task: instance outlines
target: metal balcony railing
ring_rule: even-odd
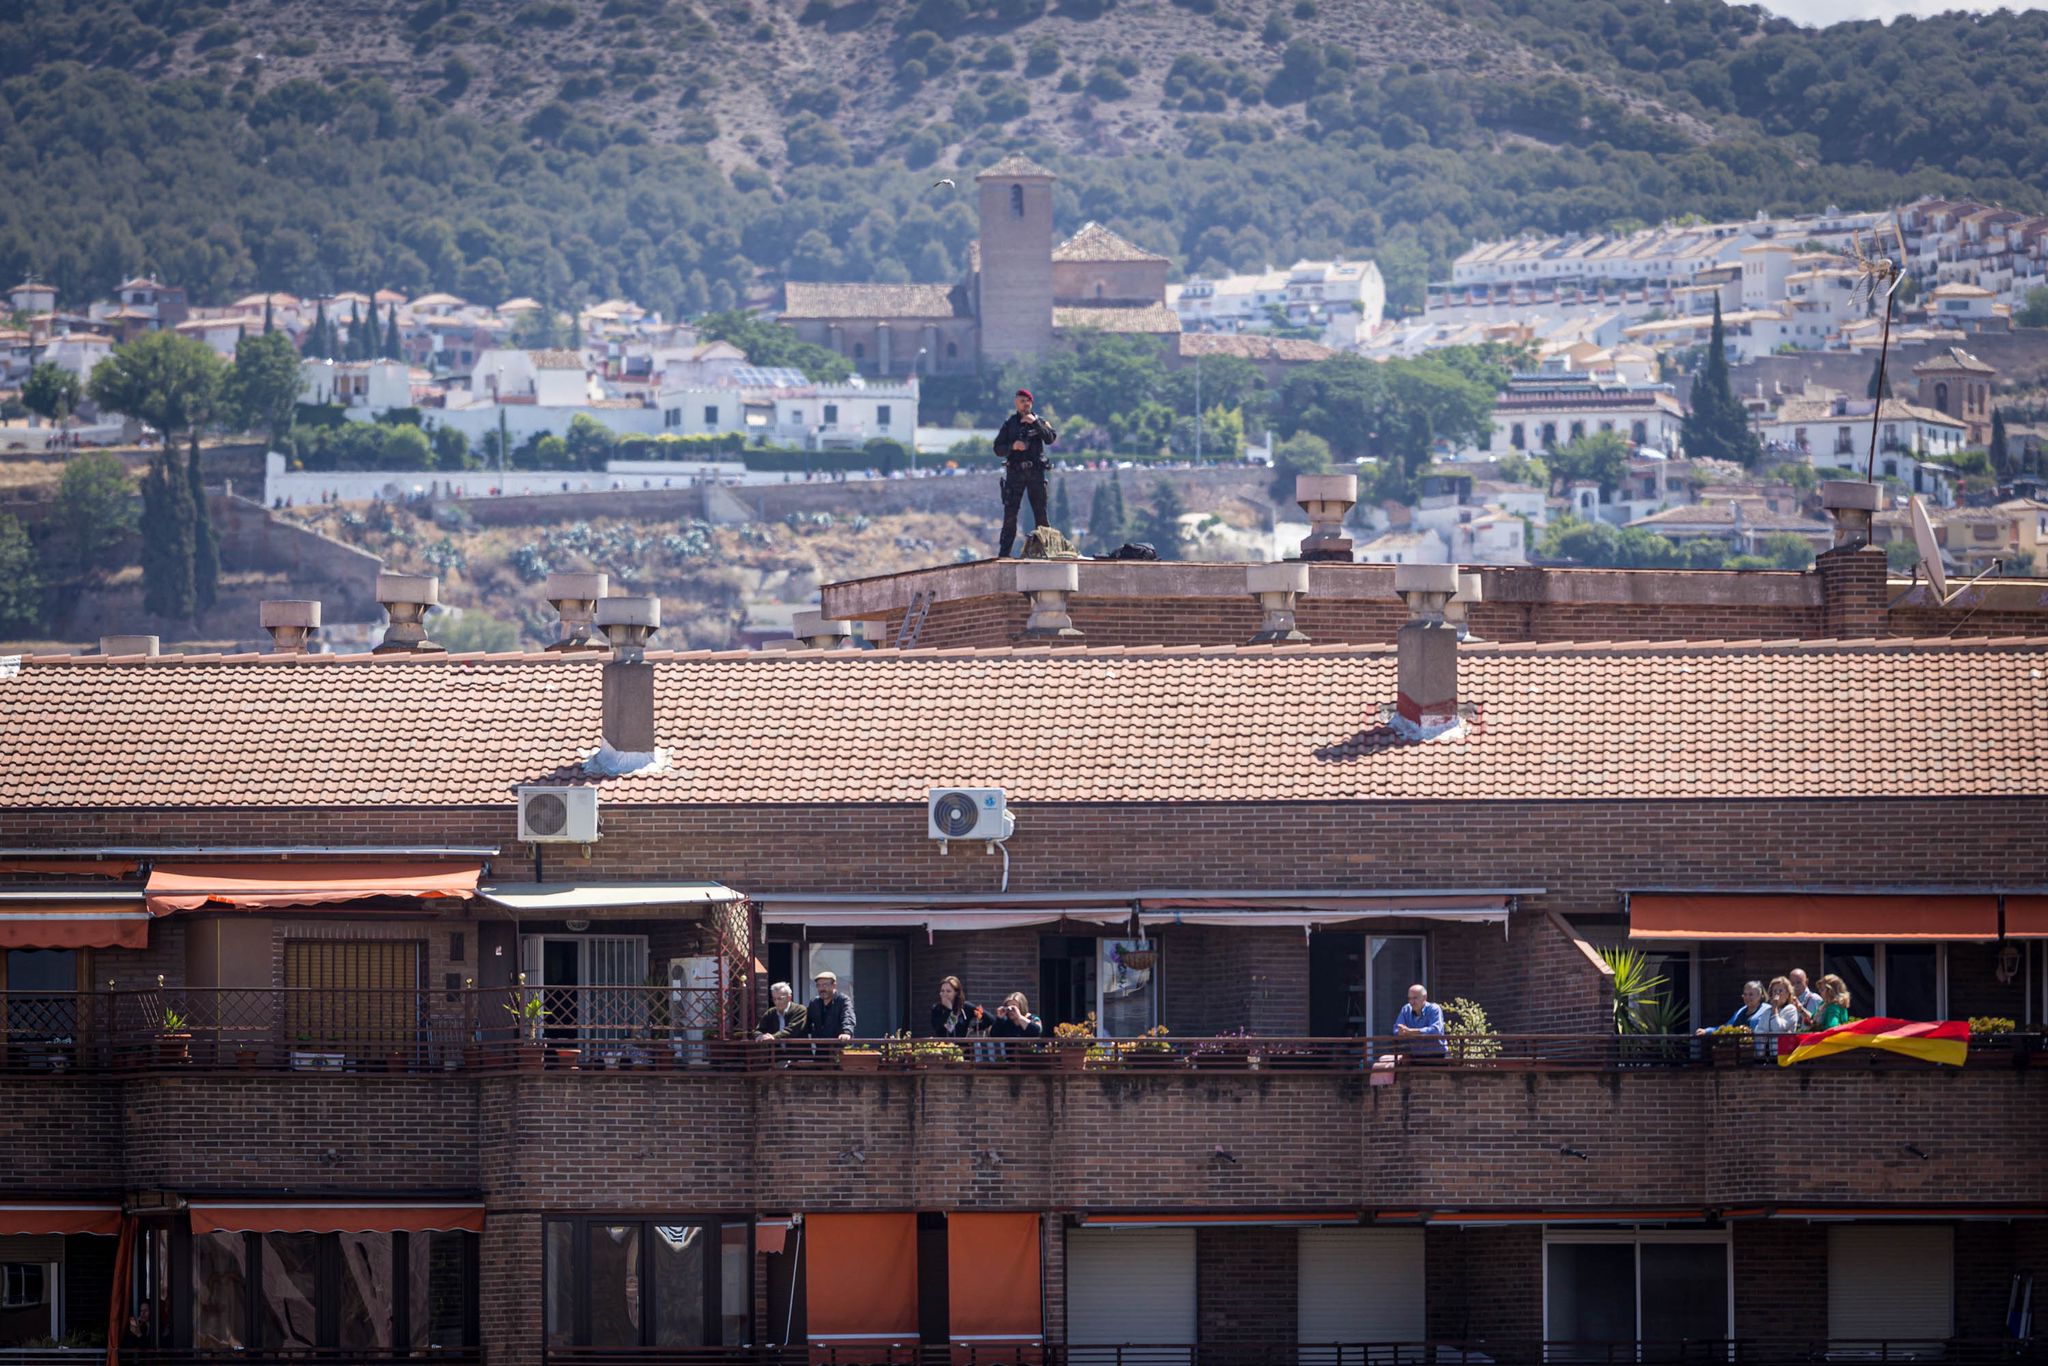
[[[1775,1366],[1811,1362],[1944,1362],[1959,1366],[2048,1360],[2048,1339],[1952,1339],[1940,1342],[1872,1339],[1667,1341],[1583,1341],[1524,1339],[1473,1339],[1331,1344],[1307,1343],[1214,1343],[1167,1345],[1018,1345],[971,1343],[864,1346],[835,1344],[708,1348],[548,1348],[543,1357],[544,1366],[1398,1366],[1414,1363],[1651,1363],[1655,1366],[1701,1366],[1731,1363]]]
[[[534,1070],[917,1071],[977,1068],[1095,1073],[1212,1072],[1382,1073],[1403,1069],[1592,1071],[1774,1066],[1769,1040],[1670,1035],[1524,1034],[1453,1035],[1441,1040],[1253,1036],[1039,1039],[753,1040],[742,1023],[750,1012],[744,991],[647,986],[472,989],[163,989],[90,993],[14,993],[1,998],[0,1073],[201,1071],[419,1074]],[[2028,1066],[2043,1043],[2038,1033],[1974,1037],[1969,1052],[1970,1066]],[[1861,1067],[1925,1065],[1862,1050],[1818,1065]]]

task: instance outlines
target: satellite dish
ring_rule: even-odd
[[[1909,500],[1909,512],[1914,540],[1922,563],[1925,567],[1928,579],[1936,594],[1938,601],[1945,603],[1947,599],[1947,587],[1941,552],[1933,525],[1919,496],[1914,494]]]

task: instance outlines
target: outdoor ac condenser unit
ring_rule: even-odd
[[[998,841],[1008,838],[1014,832],[1014,817],[1007,812],[1003,789],[997,788],[928,789],[928,838],[939,841],[962,840]]]
[[[522,786],[517,789],[518,821],[518,839],[528,843],[592,843],[599,838],[598,793],[593,786]]]

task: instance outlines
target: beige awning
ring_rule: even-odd
[[[713,881],[690,882],[594,884],[558,883],[503,883],[479,888],[481,898],[521,915],[569,915],[608,910],[642,910],[658,908],[689,908],[740,901],[741,893]]]

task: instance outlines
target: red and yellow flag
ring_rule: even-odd
[[[1968,1048],[1969,1026],[1965,1021],[1921,1022],[1879,1017],[1848,1022],[1821,1032],[1778,1036],[1778,1059],[1780,1066],[1826,1057],[1859,1048],[1881,1049],[1939,1064],[1964,1066]]]

